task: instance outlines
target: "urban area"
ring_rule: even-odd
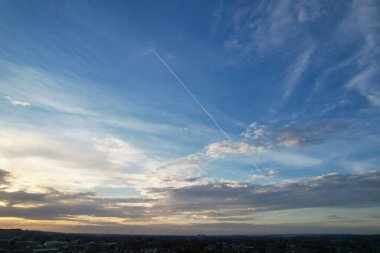
[[[129,235],[85,234],[72,234],[51,232],[31,231],[16,229],[0,229],[0,252],[25,253],[29,252],[36,253],[69,253],[67,252],[84,253],[94,252],[103,253],[109,252],[116,253],[173,253],[177,252],[182,253],[204,253],[208,252],[227,253],[233,252],[242,253],[380,253],[380,235],[351,235],[347,234],[323,235],[288,235],[216,236],[207,236],[203,235],[189,236],[163,236]]]

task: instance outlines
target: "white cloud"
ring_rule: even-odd
[[[229,6],[226,12],[230,20],[232,28],[232,32],[228,38],[223,42],[226,49],[239,49],[243,55],[249,55],[253,52],[263,54],[271,52],[284,46],[293,43],[300,44],[300,38],[305,36],[308,32],[303,24],[317,20],[323,13],[321,4],[317,1],[291,1],[287,0],[279,1],[269,1],[260,1],[249,3],[237,3]]]
[[[56,187],[60,189],[79,189],[96,187],[100,186],[125,187],[126,183],[138,191],[152,181],[155,186],[157,180],[154,173],[148,173],[162,164],[160,160],[147,155],[145,151],[117,137],[90,137],[97,135],[87,133],[83,136],[69,136],[53,135],[46,133],[40,133],[30,129],[10,129],[2,127],[0,131],[0,168],[13,173],[14,186],[31,189],[37,189],[41,187]]]
[[[278,175],[278,171],[274,170],[275,169],[271,169],[265,173],[257,174],[255,174],[251,175],[251,180],[264,179],[266,179],[274,177]]]
[[[21,129],[12,129],[1,127],[0,130],[0,144],[1,156],[10,159],[21,159],[27,157],[40,157],[53,160],[64,161],[68,163],[82,165],[80,166],[90,167],[95,164],[99,164],[101,158],[97,152],[90,146],[83,142],[72,139],[63,140],[56,136],[51,136],[31,130]]]
[[[265,150],[269,150],[278,147],[296,147],[314,145],[322,142],[333,136],[335,134],[348,128],[349,124],[345,122],[319,122],[303,126],[291,125],[286,125],[278,128],[274,128],[266,125],[261,125],[257,123],[253,123],[241,134],[247,142],[248,141],[255,146]]]
[[[372,105],[376,106],[380,106],[380,91],[379,84],[380,72],[378,68],[374,67],[370,67],[360,72],[355,76],[346,84],[346,88],[350,89],[354,89],[356,90],[368,100]]]
[[[260,147],[256,147],[249,144],[245,142],[237,142],[221,141],[223,142],[218,142],[207,145],[205,149],[206,155],[213,158],[217,158],[222,156],[225,154],[246,154],[248,153],[262,151]]]
[[[310,146],[320,144],[340,133],[348,128],[350,124],[343,122],[320,122],[304,126],[288,125],[279,128],[275,128],[265,125],[261,125],[257,123],[253,123],[242,133],[243,141],[235,142],[224,141],[209,144],[204,149],[204,155],[209,159],[220,159],[227,155],[242,155],[239,159],[241,158],[251,164],[253,163],[258,164],[272,163],[276,166],[298,169],[312,167],[322,165],[323,161],[321,159],[302,154],[291,151],[291,148],[297,148],[305,146]],[[263,178],[262,173],[258,177]]]
[[[337,42],[343,41],[346,43],[359,43],[360,47],[356,51],[353,57],[349,58],[348,62],[352,64],[356,69],[354,76],[347,81],[345,88],[355,90],[359,92],[363,96],[374,106],[380,106],[380,96],[379,81],[380,77],[378,44],[379,40],[378,33],[373,28],[379,27],[380,21],[378,13],[380,10],[380,6],[372,5],[371,6],[370,1],[352,1],[352,2],[342,22],[335,33]]]
[[[63,140],[56,136],[55,137],[29,130],[21,129],[10,129],[1,127],[0,130],[0,168],[12,172],[14,176],[15,185],[31,189],[35,189],[43,186],[66,187],[76,189],[84,187],[91,187],[104,182],[104,173],[102,170],[109,166],[103,155],[95,150],[90,143],[83,142],[71,139],[67,139]]]
[[[9,101],[8,102],[15,106],[23,106],[23,107],[27,106],[31,106],[31,103],[30,103],[26,101],[22,101],[16,100],[9,96],[4,96],[5,99]]]
[[[379,166],[380,158],[371,158],[369,159],[357,160],[349,159],[345,159],[337,162],[340,164],[340,165],[351,172],[358,173],[362,173],[371,171],[375,171],[379,169]]]
[[[77,97],[83,92],[75,84],[81,81],[77,80],[69,80],[57,75],[52,74],[36,68],[14,64],[9,62],[0,61],[0,66],[7,70],[5,75],[0,78],[0,84],[2,88],[2,93],[10,94],[14,97],[19,97],[25,99],[29,103],[42,108],[64,113],[83,114],[90,114],[90,112],[84,108],[84,100]],[[19,105],[26,104],[22,101],[17,101]]]
[[[242,46],[237,39],[229,39],[224,42],[224,47],[228,49],[238,49],[242,47]]]
[[[147,156],[143,150],[132,145],[119,138],[113,137],[108,137],[106,138],[94,138],[93,140],[96,150],[105,153],[107,161],[119,167],[135,170],[139,170],[150,166],[159,165],[157,163]]]
[[[212,13],[212,19],[211,32],[211,36],[214,36],[217,31],[221,21],[223,14],[224,7],[223,4],[223,0],[219,0],[219,3]]]
[[[296,10],[298,11],[297,16],[299,22],[301,23],[310,22],[315,20],[319,18],[323,13],[321,4],[319,0],[308,0],[306,1],[299,1],[299,2],[296,6]]]
[[[303,52],[302,53],[296,60],[294,64],[290,67],[288,74],[285,81],[285,90],[284,97],[286,98],[290,96],[299,83],[300,79],[302,75],[307,69],[310,63],[310,58],[312,55],[314,50],[314,46],[311,46]]]
[[[294,169],[311,167],[315,166],[320,165],[324,162],[320,159],[296,153],[280,151],[271,151],[273,152],[262,154],[261,160],[267,162],[272,162],[276,163],[280,166],[285,166],[289,168],[296,168]]]
[[[175,59],[176,57],[176,55],[172,53],[169,53],[165,55],[165,58],[170,59]]]
[[[353,41],[358,39],[362,40],[363,38],[365,43],[362,45],[369,48],[376,48],[376,34],[373,34],[369,28],[379,26],[380,20],[378,14],[380,6],[372,5],[371,6],[370,1],[352,0],[344,18],[337,30],[336,35],[347,41]]]
[[[207,164],[208,160],[206,156],[201,152],[193,154],[180,158],[179,158],[161,165],[152,170],[149,171],[149,175],[154,178],[155,184],[161,187],[180,187],[197,184],[201,183],[203,174],[202,173],[203,167]]]

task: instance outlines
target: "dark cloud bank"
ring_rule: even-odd
[[[332,207],[375,207],[380,205],[380,172],[370,172],[359,174],[330,174],[303,181],[263,185],[248,183],[229,183],[211,182],[207,184],[176,188],[150,188],[149,193],[161,194],[162,198],[153,199],[135,198],[108,198],[97,196],[92,192],[72,193],[66,193],[48,187],[44,193],[33,193],[20,190],[11,192],[4,188],[0,189],[0,200],[8,204],[0,207],[0,217],[18,217],[30,219],[64,219],[77,215],[87,215],[99,217],[118,217],[138,221],[149,220],[154,217],[161,216],[183,215],[191,219],[199,214],[207,218],[221,222],[228,222],[250,220],[245,216],[261,212],[305,208]],[[0,182],[7,183],[8,173],[0,170]],[[151,204],[146,207],[142,204]]]

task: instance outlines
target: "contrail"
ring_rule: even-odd
[[[202,104],[191,91],[187,86],[171,68],[163,58],[159,55],[155,49],[151,48],[150,47],[149,51],[151,51],[168,70],[175,78],[178,82],[192,98],[205,113],[207,114],[214,124],[218,129],[226,138],[232,145],[234,143],[233,142],[229,135],[227,134],[215,119],[211,114]],[[255,167],[255,168],[261,172],[261,171],[256,164],[252,161],[249,162]],[[271,183],[273,183],[272,181],[267,178],[263,177],[265,179]]]
[[[155,49],[150,49],[148,50],[154,53],[154,54],[168,70],[175,78],[178,82],[193,99],[199,106],[209,117],[213,122],[214,124],[226,138],[228,141],[232,143],[232,139],[229,136],[218,123],[215,119],[208,111],[200,102],[196,97],[190,90],[187,86],[178,76],[171,68],[161,56],[157,53]]]

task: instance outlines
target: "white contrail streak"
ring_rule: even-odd
[[[213,122],[214,124],[226,138],[232,145],[234,143],[233,142],[229,135],[227,134],[215,119],[201,103],[191,91],[187,86],[171,68],[163,58],[158,54],[156,50],[152,48],[148,50],[151,51],[168,70],[175,78],[178,82],[193,99],[198,105],[209,117]],[[252,161],[249,162],[257,169],[255,170],[261,171],[256,164]],[[273,183],[272,181],[267,178],[264,177],[268,182]]]
[[[189,89],[187,86],[178,76],[171,68],[161,56],[157,53],[155,49],[150,49],[150,51],[154,53],[154,54],[168,70],[175,78],[178,82],[193,99],[202,109],[209,117],[213,122],[214,124],[226,138],[228,141],[232,143],[232,139],[229,136],[218,123],[215,119],[208,111],[200,102],[196,97]]]

